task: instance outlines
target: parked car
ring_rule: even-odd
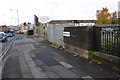
[[[10,31],[9,29],[9,33],[11,33],[13,37],[15,34],[15,30],[11,29]]]
[[[0,32],[0,41],[5,42],[7,41],[7,36],[4,32]]]
[[[11,34],[13,33],[9,33],[8,32],[7,37],[11,37],[15,35]]]
[[[20,34],[24,34],[24,32],[23,31],[19,31]]]
[[[18,34],[21,32],[17,31],[15,32]]]

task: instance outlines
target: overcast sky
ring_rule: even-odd
[[[120,0],[0,0],[0,25],[6,24],[7,25],[12,25],[17,24],[17,11],[15,10],[18,10],[19,16],[19,23],[28,22],[33,22],[34,14],[38,16],[38,17],[45,16],[49,16],[50,20],[82,20],[89,20],[96,19],[96,10],[99,10],[103,8],[103,7],[107,7],[111,13],[112,12],[119,10],[118,9],[118,1]],[[13,11],[10,11],[10,9],[13,9]]]

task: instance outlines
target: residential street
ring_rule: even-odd
[[[120,0],[1,0],[0,3],[0,43],[0,80],[120,80]]]
[[[9,79],[19,79],[17,80],[26,79],[33,79],[44,80],[42,79],[49,80],[59,79],[61,80],[66,79],[71,80],[69,79],[86,80],[94,80],[98,79],[105,80],[118,80],[116,76],[116,75],[118,72],[112,70],[102,65],[90,63],[88,62],[90,61],[82,58],[75,57],[68,53],[62,50],[57,49],[50,46],[50,44],[45,42],[41,39],[35,39],[26,37],[23,35],[19,35],[19,37],[14,43],[3,60],[3,64],[4,64],[2,72],[2,79],[4,80],[8,78]]]

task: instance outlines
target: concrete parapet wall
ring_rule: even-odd
[[[80,57],[87,58],[88,59],[89,58],[88,53],[88,51],[84,49],[79,49],[81,48],[76,47],[66,44],[64,44],[65,50],[66,50],[74,55],[76,55]]]
[[[76,47],[66,44],[64,44],[65,48],[65,50],[66,50],[74,55],[78,55],[77,56],[91,60],[95,60],[101,62],[102,62],[102,64],[109,67],[114,68],[118,70],[120,70],[120,58],[115,56],[110,55],[105,53],[97,52],[90,51]]]
[[[107,54],[106,53],[98,52],[89,51],[89,59],[92,60],[92,59],[97,60],[103,63],[103,65],[105,65],[109,67],[113,68],[120,71],[120,58],[119,57]]]

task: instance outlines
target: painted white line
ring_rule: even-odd
[[[2,60],[4,56],[5,56],[9,49],[14,43],[17,38],[16,36],[16,38],[12,40],[4,50],[0,55],[0,60]]]
[[[2,79],[2,66],[3,68],[2,64],[2,60],[0,60],[0,80]]]
[[[11,44],[9,44],[4,50],[1,54],[0,56],[0,60],[2,60],[2,59],[5,55],[10,47]]]
[[[14,40],[10,43],[9,44],[4,50],[1,54],[0,56],[0,60],[2,60],[2,59],[6,54],[7,52],[14,42]]]
[[[0,57],[0,79],[2,79],[2,69],[4,65],[4,61],[7,61],[5,59],[3,62],[2,58],[3,60],[3,58],[6,54],[9,49],[12,45],[16,39],[15,39],[11,41],[1,54]],[[6,57],[6,59],[7,59],[7,58]]]
[[[58,63],[60,63],[60,64],[67,68],[72,68],[74,67],[66,62],[62,61]]]
[[[87,80],[96,80],[90,76],[85,76],[83,77],[82,78],[82,79]]]
[[[16,41],[14,41],[13,46],[14,46]]]
[[[84,78],[93,78],[90,76],[84,76],[86,77],[81,77]]]

